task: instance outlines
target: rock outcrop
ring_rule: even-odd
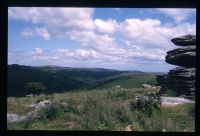
[[[196,46],[185,46],[187,47],[178,48],[167,52],[166,61],[167,63],[180,66],[187,67],[195,67],[195,63],[196,51]]]
[[[21,116],[17,114],[9,114],[8,112],[7,117],[7,121],[10,122],[18,122],[33,118],[35,118],[39,117],[39,114],[38,113],[40,109],[44,108],[48,108],[52,102],[49,100],[44,100],[44,101],[37,103],[39,104],[24,105],[22,106],[25,108],[33,108],[33,111],[32,111],[28,113],[24,116]]]
[[[166,60],[165,61],[170,64],[176,65],[180,66],[169,71],[167,75],[157,75],[157,84],[165,88],[165,87],[174,91],[176,96],[182,95],[186,95],[188,97],[186,98],[194,99],[195,97],[195,92],[196,74],[196,70],[195,66],[196,58],[196,36],[189,35],[185,35],[171,40],[175,45],[179,46],[183,46],[167,52]]]
[[[170,41],[173,42],[175,45],[180,46],[188,46],[195,45],[196,47],[196,36],[190,35],[183,35],[185,36],[181,36],[173,39]]]
[[[23,121],[27,118],[25,116],[21,116],[17,114],[7,114],[7,122],[18,122]]]
[[[175,106],[180,104],[189,103],[196,103],[194,101],[187,99],[183,98],[171,97],[161,97],[162,105]]]

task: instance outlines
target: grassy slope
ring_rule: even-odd
[[[134,131],[160,131],[165,128],[168,131],[194,131],[194,119],[189,113],[189,109],[195,105],[191,104],[180,105],[174,108],[164,108],[160,111],[155,111],[152,117],[146,117],[146,115],[142,113],[137,111],[133,111],[124,107],[122,103],[128,101],[134,100],[134,96],[139,94],[143,94],[144,90],[145,89],[139,88],[135,89],[123,90],[114,91],[108,89],[108,90],[100,90],[89,91],[85,90],[78,92],[68,92],[60,94],[52,95],[40,95],[35,98],[16,98],[12,97],[8,98],[8,113],[17,113],[23,115],[30,111],[25,111],[22,107],[23,104],[30,104],[37,101],[41,100],[50,99],[58,103],[65,102],[70,105],[62,111],[56,119],[46,120],[35,120],[32,122],[8,123],[8,129],[26,129],[41,130],[45,129],[52,130],[112,130],[123,131],[128,124],[132,124],[134,127]]]
[[[120,87],[127,88],[138,88],[142,86],[142,84],[146,83],[150,84],[155,85],[156,81],[156,77],[155,74],[148,73],[150,74],[144,73],[140,73],[142,74],[121,74],[116,76],[112,76],[99,81],[95,86],[94,84],[94,88],[99,89],[110,89],[114,86],[119,85]]]
[[[49,92],[62,92],[66,90],[74,90],[81,89],[91,83],[109,76],[117,75],[123,73],[122,71],[92,68],[91,69],[87,68],[83,69],[84,68],[67,68],[47,67],[33,67],[17,65],[9,65],[8,68],[8,93],[7,91],[8,96],[24,96],[31,93],[30,91],[25,88],[26,84],[26,83],[33,82],[42,82],[47,88],[44,92],[48,93]]]
[[[136,88],[141,87],[142,84],[145,83],[155,84],[156,80],[155,73],[142,73],[136,71],[132,73],[124,73],[123,71],[119,71],[103,69],[80,69],[74,68],[40,67],[33,67],[14,65],[10,65],[8,68],[8,96],[24,96],[31,93],[29,89],[25,89],[26,83],[33,82],[42,82],[47,88],[44,92],[57,92],[57,93],[65,91],[74,90],[82,90],[83,88],[87,89],[109,89],[114,86],[119,85],[124,88]]]

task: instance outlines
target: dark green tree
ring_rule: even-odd
[[[43,83],[39,82],[30,82],[32,83],[27,83],[25,87],[30,90],[33,95],[35,96],[35,95],[43,92],[46,88],[46,87]]]

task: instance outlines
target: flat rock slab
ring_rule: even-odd
[[[168,75],[173,76],[184,78],[195,78],[196,76],[196,68],[191,68],[177,67],[178,68],[171,69],[168,73]]]
[[[175,54],[169,54],[165,57],[165,61],[170,64],[176,65],[184,67],[195,67],[196,61],[196,52],[192,52],[188,51],[189,52],[175,53],[177,54],[173,53]]]
[[[175,106],[180,104],[189,103],[194,103],[196,102],[188,99],[177,97],[165,97],[161,96],[162,105],[166,106],[164,105],[171,106]]]
[[[196,52],[196,46],[184,46],[186,47],[182,47],[171,50],[166,53],[168,54],[178,54],[186,52]]]
[[[196,36],[190,35],[185,35],[180,37],[174,38],[170,41],[173,42],[175,45],[180,46],[185,46],[196,45]]]
[[[35,108],[36,106],[36,104],[31,104],[29,105],[24,105],[21,107],[26,108]]]
[[[49,100],[45,100],[40,102],[36,105],[35,106],[35,110],[39,110],[39,109],[48,107],[52,102]]]
[[[25,116],[21,116],[17,114],[9,114],[8,112],[7,117],[7,121],[10,122],[19,122],[24,120],[27,118]]]
[[[49,100],[45,100],[37,104],[23,105],[24,108],[34,108],[34,110],[28,113],[24,116],[21,116],[17,114],[9,114],[8,112],[7,117],[7,122],[18,122],[23,121],[27,119],[39,117],[38,112],[40,109],[44,108],[48,108],[49,106],[52,102]]]

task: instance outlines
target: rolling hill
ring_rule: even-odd
[[[56,93],[67,91],[79,90],[84,88],[89,89],[93,89],[97,87],[107,87],[106,83],[107,84],[113,84],[110,82],[117,81],[126,79],[126,80],[130,79],[128,75],[142,74],[144,72],[138,71],[123,71],[113,70],[101,68],[73,68],[69,67],[47,66],[25,66],[14,64],[12,65],[8,65],[8,87],[7,96],[14,96],[18,97],[20,96],[24,96],[31,93],[32,92],[25,87],[27,83],[31,83],[40,82],[44,84],[46,88],[46,90],[44,90],[44,93],[53,93],[58,92]]]

